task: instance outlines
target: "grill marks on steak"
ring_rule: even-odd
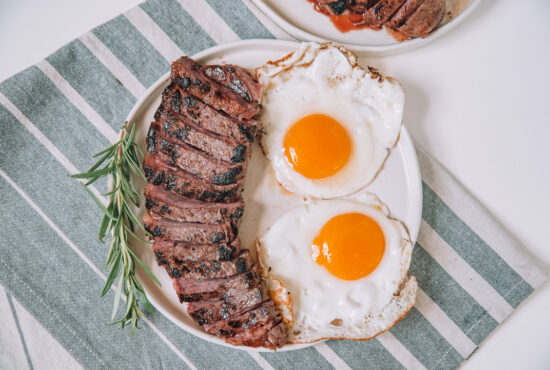
[[[206,129],[217,134],[234,138],[240,141],[249,140],[251,143],[259,132],[261,127],[260,122],[255,120],[241,121],[236,120],[222,112],[215,109],[209,106],[176,84],[171,84],[164,90],[162,103],[155,115],[155,119],[166,110],[170,110],[177,118],[183,117],[188,119]]]
[[[241,197],[250,150],[250,144],[261,131],[261,125],[251,118],[260,110],[261,85],[244,70],[234,65],[200,66],[184,56],[172,64],[172,83],[163,91],[162,100],[147,135],[147,152],[143,164],[147,181],[145,192],[147,213],[142,217],[145,227],[154,239],[153,250],[158,264],[164,268],[171,278],[180,302],[188,302],[188,311],[192,318],[209,333],[225,338],[227,342],[238,345],[263,346],[274,349],[286,343],[287,333],[279,311],[267,295],[265,283],[258,273],[247,249],[241,249],[237,235],[244,209],[244,203]]]
[[[211,202],[233,202],[241,199],[244,183],[244,178],[238,180],[233,184],[217,186],[203,180],[192,174],[166,162],[157,156],[148,153],[145,157],[144,162],[144,171],[148,182],[153,185],[160,186],[165,190],[174,192],[188,198]]]
[[[437,27],[441,21],[445,12],[445,0],[357,0],[347,1],[341,0],[337,1],[333,0],[316,0],[316,5],[319,10],[328,15],[338,15],[343,13],[346,9],[352,12],[362,15],[362,19],[355,24],[359,26],[364,25],[374,29],[379,29],[384,26],[396,30],[410,38],[425,37]]]
[[[183,261],[232,261],[236,256],[236,252],[239,248],[238,240],[235,240],[230,244],[223,243],[219,244],[209,244],[195,245],[183,242],[165,241],[156,241],[153,245],[153,249],[157,262],[161,265],[168,265],[169,261],[173,258]]]
[[[173,137],[166,135],[156,122],[151,124],[147,138],[147,146],[148,150],[151,154],[155,154],[161,159],[167,162],[171,165],[175,165],[191,173],[201,179],[217,186],[233,184],[237,180],[244,176],[243,165],[246,165],[247,157],[245,159],[245,163],[228,163],[207,154]]]
[[[250,269],[253,264],[249,255],[249,251],[245,249],[241,251],[235,259],[227,261],[204,261],[200,260],[196,261],[180,260],[177,256],[171,255],[164,255],[161,261],[165,262],[164,267],[171,277],[178,278],[184,276],[188,279],[212,279],[225,278],[244,273]]]
[[[174,137],[191,146],[221,160],[231,163],[241,163],[247,159],[249,142],[245,140],[241,142],[235,139],[222,136],[211,132],[198,125],[192,121],[185,118],[176,118],[174,114],[167,110],[163,110],[156,120],[156,124],[165,135]]]
[[[358,24],[366,24],[370,25],[373,29],[380,29],[384,23],[390,19],[390,18],[399,8],[406,0],[381,0],[372,7],[365,12],[363,16],[363,20]]]
[[[236,118],[241,121],[253,118],[260,110],[260,106],[257,100],[252,101],[248,101],[230,88],[207,76],[202,68],[191,59],[185,56],[172,63],[171,74],[172,81],[180,86],[194,96],[198,98],[215,109],[220,110],[231,116]]]
[[[220,224],[212,225],[196,223],[183,223],[163,218],[154,217],[147,213],[143,217],[144,226],[151,235],[158,240],[165,240],[180,241],[191,244],[197,244],[218,243],[223,242],[230,243],[235,238],[234,233],[230,223],[228,222]]]
[[[200,201],[201,200],[190,199],[172,192],[166,191],[162,187],[149,184],[145,188],[146,203],[146,207],[152,215],[180,222],[196,222],[206,224],[217,224],[230,222],[234,228],[237,228],[240,224],[244,210],[244,203],[242,199],[238,199],[236,202],[228,203],[216,203]]]

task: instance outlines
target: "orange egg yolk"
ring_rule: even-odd
[[[292,125],[285,135],[283,144],[284,148],[284,153],[291,166],[298,172],[304,176],[311,179],[318,179],[332,176],[345,166],[349,158],[351,151],[351,141],[346,130],[339,122],[332,118],[323,114],[313,114],[302,118]]]
[[[372,218],[360,213],[348,213],[336,216],[327,222],[313,241],[313,257],[318,264],[325,266],[332,275],[345,280],[356,280],[366,276],[376,269],[382,258],[385,251],[385,238],[381,228]]]

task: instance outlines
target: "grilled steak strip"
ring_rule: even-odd
[[[263,325],[270,321],[271,317],[276,317],[281,315],[275,307],[273,301],[269,300],[255,308],[240,314],[213,322],[213,323],[204,324],[204,330],[209,333],[217,335],[219,331],[223,331],[227,333],[225,336],[235,333],[244,329],[255,328]]]
[[[417,9],[398,30],[410,37],[426,37],[441,21],[445,12],[445,0],[425,0]]]
[[[399,27],[404,24],[407,19],[414,13],[423,2],[425,0],[406,0],[403,4],[398,10],[391,18],[386,24],[389,27],[397,29]]]
[[[227,294],[239,294],[239,292],[244,292],[259,286],[262,282],[255,268],[253,268],[248,272],[228,278],[214,279],[190,279],[183,277],[174,280],[174,286],[181,302],[193,302],[201,300],[218,300],[223,298]]]
[[[180,241],[191,244],[197,245],[210,243],[217,244],[224,242],[229,244],[234,238],[234,234],[230,222],[216,225],[208,225],[196,223],[182,223],[163,218],[155,218],[146,213],[143,218],[145,228],[150,232],[152,236],[158,240],[165,240]]]
[[[205,65],[200,68],[206,76],[222,85],[226,87],[243,98],[246,102],[251,103],[255,101],[258,102],[261,97],[262,86],[249,74],[236,65]]]
[[[162,102],[155,115],[155,119],[166,111],[169,111],[178,118],[182,117],[186,118],[210,131],[220,135],[234,138],[240,141],[253,141],[261,129],[261,123],[255,120],[241,121],[236,120],[222,112],[212,108],[176,84],[171,84],[164,90]]]
[[[357,13],[362,14],[379,2],[379,0],[353,0],[349,6],[349,10],[354,12]]]
[[[147,138],[148,150],[150,153],[155,154],[161,159],[172,165],[175,165],[214,185],[228,185],[234,183],[244,175],[243,167],[247,165],[247,160],[243,163],[233,164],[227,163],[206,154],[174,138],[164,135],[156,123],[151,124]]]
[[[390,18],[399,8],[406,0],[381,0],[372,7],[365,12],[363,16],[363,20],[357,25],[366,24],[375,29],[380,29],[384,23],[390,19]]]
[[[177,138],[183,142],[208,154],[214,157],[230,163],[240,163],[244,161],[248,155],[248,151],[249,141],[240,142],[235,139],[221,136],[207,130],[186,118],[177,118],[168,111],[164,111],[156,120],[156,124],[162,131],[165,135]]]
[[[187,198],[172,192],[166,191],[162,187],[149,184],[145,188],[146,203],[146,207],[152,215],[162,217],[180,222],[196,222],[206,224],[218,224],[230,221],[234,227],[238,227],[242,218],[244,207],[244,203],[241,198],[235,202],[229,203],[218,203],[206,202]]]
[[[164,190],[174,192],[188,198],[212,202],[234,202],[240,200],[244,184],[244,178],[238,180],[233,184],[217,186],[200,179],[192,174],[166,162],[157,156],[148,153],[144,160],[144,169],[146,177],[149,183],[157,186],[161,186]]]
[[[263,346],[268,348],[275,349],[275,345],[269,345],[270,342],[268,338],[273,327],[275,327],[283,320],[273,318],[265,324],[259,327],[244,330],[240,330],[233,332],[226,338],[226,342],[236,345],[245,345],[249,347],[256,347]]]
[[[187,243],[170,241],[156,241],[153,245],[153,249],[157,261],[159,265],[168,265],[170,259],[174,258],[183,261],[230,261],[234,259],[239,249],[239,243],[237,238],[230,244],[223,243],[217,244],[213,244],[191,245]]]
[[[199,66],[191,59],[187,57],[183,57],[172,63],[171,72],[172,81],[177,84],[190,93],[215,109],[223,111],[229,115],[241,120],[251,119],[259,112],[260,106],[257,101],[248,102],[239,95],[227,87],[222,85],[206,76]]]
[[[269,299],[265,293],[265,288],[261,286],[257,286],[246,290],[240,290],[236,292],[229,290],[221,299],[209,301],[210,300],[191,301],[188,305],[188,312],[198,325],[202,325],[216,322],[248,311],[257,307]]]
[[[181,261],[177,257],[164,255],[163,259],[169,262],[163,266],[172,278],[179,278],[183,276],[187,279],[212,279],[225,278],[245,273],[250,269],[253,264],[250,258],[249,251],[245,249],[240,252],[236,259],[228,261]]]

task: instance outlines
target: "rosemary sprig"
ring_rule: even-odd
[[[160,282],[134,253],[130,248],[129,235],[148,243],[135,234],[135,227],[140,228],[147,236],[147,232],[132,210],[132,204],[138,207],[143,200],[131,180],[132,174],[146,179],[139,163],[144,154],[134,141],[136,127],[135,123],[130,130],[126,121],[122,129],[120,140],[93,157],[101,157],[87,172],[71,176],[75,178],[88,180],[83,186],[104,214],[99,231],[99,241],[104,242],[111,233],[106,261],[106,266],[110,271],[100,297],[103,297],[118,279],[111,319],[113,324],[121,323],[122,328],[130,323],[132,336],[137,327],[139,318],[154,310],[135,274],[136,262],[160,286]],[[113,188],[104,196],[110,196],[110,201],[106,208],[87,186],[106,176],[111,176],[113,183]],[[121,319],[115,320],[120,307],[120,303],[123,293],[126,301],[126,308]]]

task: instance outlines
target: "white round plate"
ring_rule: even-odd
[[[378,176],[365,190],[378,195],[389,207],[392,216],[404,222],[409,229],[412,240],[416,240],[420,223],[422,203],[421,181],[419,168],[413,144],[405,128],[403,126],[398,142],[391,152]],[[254,242],[257,237],[262,235],[267,229],[283,212],[301,203],[302,199],[285,192],[277,185],[268,163],[256,142],[249,163],[243,196],[246,204],[239,235],[243,247],[251,249],[254,255]],[[172,282],[165,270],[158,266],[150,245],[134,240],[133,249],[160,281],[162,286],[158,286],[139,268],[138,277],[152,304],[164,315],[180,327],[193,334],[208,341],[229,346],[223,339],[205,333],[193,321],[187,313],[185,304],[181,304],[172,286]],[[270,60],[278,59],[298,47],[298,43],[288,41],[266,40],[248,40],[214,47],[192,56],[199,63],[233,63],[252,70]],[[137,125],[135,140],[145,153],[146,150],[145,138],[150,124],[153,120],[154,113],[159,105],[162,91],[169,84],[169,74],[166,74],[150,88],[134,107],[126,120]],[[312,344],[288,344],[278,351],[294,350],[306,347]],[[142,195],[146,184],[140,179],[133,179]],[[146,209],[143,204],[136,215],[141,218]],[[236,347],[230,347],[251,350],[247,347]],[[260,348],[254,350],[267,351]]]
[[[356,52],[364,52],[373,55],[388,55],[419,47],[426,44],[448,32],[459,24],[471,13],[482,0],[446,0],[447,9],[458,9],[451,15],[446,15],[438,28],[425,38],[419,38],[401,42],[397,41],[384,30],[377,31],[369,29],[356,30],[344,33],[336,29],[327,16],[314,10],[312,3],[305,0],[251,0],[259,9],[290,35],[300,40],[320,42],[329,41],[342,45]]]

